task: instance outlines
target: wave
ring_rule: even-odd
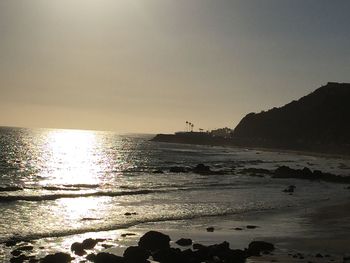
[[[38,190],[43,189],[41,190],[58,191],[78,191],[88,189],[94,189],[100,187],[100,185],[98,184],[63,184],[61,185],[55,185],[35,186],[26,186],[26,187],[15,185],[10,185],[0,186],[0,192],[9,192],[20,191],[28,189],[33,189]]]
[[[236,189],[240,187],[237,183],[211,183],[187,187],[183,184],[173,184],[169,186],[153,188],[149,189],[144,189],[134,190],[134,187],[122,186],[119,188],[123,189],[127,189],[131,191],[101,191],[89,192],[67,193],[35,195],[14,195],[0,196],[0,203],[12,202],[19,201],[30,201],[35,202],[44,201],[55,200],[63,198],[70,198],[93,197],[111,197],[131,195],[143,195],[157,193],[166,193],[180,191],[192,191],[201,190],[216,189],[220,188],[220,190],[227,189]],[[51,186],[44,189],[51,190],[66,190],[68,189],[57,187]]]
[[[123,229],[132,227],[140,224],[149,223],[153,223],[170,221],[183,220],[190,220],[207,217],[218,217],[229,216],[256,211],[256,208],[249,208],[238,211],[236,210],[231,210],[218,212],[206,213],[191,214],[183,215],[172,215],[141,219],[133,220],[129,222],[125,223],[119,223],[98,227],[88,227],[76,229],[70,229],[39,233],[27,234],[23,235],[17,234],[8,238],[0,239],[0,243],[5,243],[9,241],[30,241],[44,238],[61,237],[72,235],[82,234],[90,232],[96,232],[109,231]],[[275,207],[268,207],[257,209],[260,211],[264,211],[271,210],[275,209]]]
[[[36,195],[20,195],[4,196],[0,196],[0,202],[4,202],[25,201],[39,201],[54,200],[62,198],[68,198],[91,197],[108,196],[113,197],[115,196],[134,195],[148,194],[152,193],[161,192],[161,190],[138,190],[136,191],[130,191],[112,192],[102,191],[86,193],[66,193],[58,194]]]

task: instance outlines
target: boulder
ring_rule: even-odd
[[[137,234],[134,233],[124,233],[120,235],[122,236],[121,237],[133,236]]]
[[[259,226],[251,225],[247,225],[246,228],[249,229],[255,229]]]
[[[181,167],[175,166],[176,167],[171,167],[169,171],[173,173],[186,173],[188,172],[186,168],[185,167]]]
[[[248,247],[248,252],[249,256],[259,256],[261,252],[268,251],[270,252],[271,251],[275,249],[274,245],[271,243],[270,243],[263,241],[254,241],[250,243]]]
[[[89,238],[87,239],[85,239],[82,243],[83,248],[86,249],[93,249],[99,241],[95,239]]]
[[[21,246],[16,249],[16,250],[23,251],[32,251],[34,247],[30,245],[23,245],[25,246]]]
[[[14,257],[10,259],[10,263],[21,263],[27,261],[25,260],[29,260],[29,257],[22,254],[23,255],[17,256],[19,257]]]
[[[22,254],[22,251],[21,251],[17,249],[12,251],[11,250],[11,254],[16,257]]]
[[[181,250],[180,249],[170,248],[165,248],[157,251],[152,255],[154,260],[159,262],[162,263],[186,263],[185,258],[182,254]]]
[[[79,256],[82,256],[86,254],[86,250],[85,252],[84,247],[82,243],[78,242],[74,242],[71,246],[71,251],[75,254]]]
[[[192,249],[198,250],[207,248],[207,246],[197,243],[194,243],[192,247],[194,248]]]
[[[149,231],[142,236],[139,241],[138,244],[139,247],[146,249],[153,252],[154,251],[162,249],[165,249],[170,247],[169,242],[170,242],[170,238],[169,236],[159,232],[155,231]]]
[[[296,187],[295,185],[291,185],[289,186],[285,189],[282,191],[288,193],[293,193]]]
[[[123,214],[126,216],[137,215],[137,213],[135,212],[127,212]]]
[[[150,254],[151,253],[147,250],[143,248],[136,246],[129,246],[124,252],[123,256],[126,263],[143,263],[148,262],[147,259],[149,258]]]
[[[195,167],[194,167],[192,171],[195,173],[200,174],[207,174],[211,173],[210,167],[203,164],[199,164]]]
[[[206,232],[214,232],[214,227],[209,227],[205,229],[208,231]]]
[[[182,238],[178,240],[177,239],[176,244],[178,244],[180,246],[188,246],[192,245],[192,240],[190,239]]]
[[[72,262],[70,261],[74,259],[70,256],[70,255],[66,253],[59,252],[57,253],[45,256],[41,261],[43,263],[63,263]]]
[[[109,253],[101,252],[96,255],[94,254],[90,254],[85,258],[88,259],[90,261],[97,263],[125,263],[124,259],[123,258]]]
[[[10,240],[6,242],[5,245],[6,246],[8,247],[13,246],[20,242],[21,241],[14,240]]]

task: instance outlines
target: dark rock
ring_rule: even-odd
[[[28,257],[24,255],[19,255],[21,256],[11,258],[10,261],[10,263],[21,263],[29,259]]]
[[[240,172],[244,174],[249,174],[250,176],[254,176],[263,177],[264,175],[268,175],[272,173],[270,170],[261,168],[244,168],[246,169],[242,169]]]
[[[85,217],[87,218],[82,218],[81,221],[94,221],[101,220],[101,218],[95,218]]]
[[[222,175],[226,173],[225,171],[214,171],[210,169],[210,167],[203,164],[198,164],[197,166],[192,169],[192,173],[193,172],[197,174],[204,175]]]
[[[188,171],[185,167],[181,167],[175,166],[176,167],[171,167],[169,171],[173,173],[187,173]]]
[[[128,216],[135,215],[138,213],[134,212],[127,212],[123,215]]]
[[[195,261],[203,262],[210,258],[212,258],[209,247],[202,245],[198,244],[194,244],[195,250],[194,252],[193,250],[193,255],[192,257],[197,260]],[[199,245],[200,246],[195,246],[195,245]]]
[[[244,230],[242,228],[238,227],[237,227],[233,229],[239,231]]]
[[[25,245],[27,246],[21,246],[16,249],[16,250],[23,251],[32,251],[33,250],[33,246],[29,245]]]
[[[205,229],[208,231],[206,232],[214,232],[214,227],[209,227]]]
[[[11,254],[16,257],[22,254],[22,251],[16,249],[16,250],[11,251]]]
[[[185,258],[180,249],[170,248],[166,248],[159,250],[152,255],[154,260],[159,262],[162,263],[185,263]]]
[[[208,245],[209,253],[213,256],[217,256],[221,258],[230,248],[229,247],[229,243],[225,241],[221,243],[209,246]]]
[[[246,228],[249,229],[255,229],[259,226],[251,225],[247,225]]]
[[[176,244],[178,244],[180,246],[188,246],[192,245],[192,240],[190,239],[182,238],[178,240],[177,239]]]
[[[337,175],[329,173],[325,173],[318,170],[314,170],[313,173],[309,168],[297,169],[293,169],[287,166],[281,166],[276,169],[273,178],[293,178],[300,179],[315,180],[320,181],[320,180],[324,181],[340,183],[350,183],[350,177],[342,176]]]
[[[21,241],[10,240],[6,242],[5,245],[6,246],[8,247],[13,246],[20,242]]]
[[[135,246],[129,246],[124,252],[123,256],[126,263],[143,263],[148,262],[147,259],[149,258],[150,254],[151,253],[147,250],[143,248]]]
[[[120,235],[122,236],[121,237],[133,236],[137,234],[134,233],[124,233]]]
[[[289,186],[285,189],[284,188],[283,192],[290,193],[294,193],[294,191],[296,187],[297,186],[291,185]]]
[[[87,261],[88,260],[92,262],[95,262],[96,256],[97,255],[93,253],[86,256]]]
[[[322,258],[324,257],[319,253],[315,255],[315,257]]]
[[[23,188],[18,186],[6,186],[4,187],[0,187],[0,192],[18,191],[23,190]]]
[[[296,176],[296,170],[293,169],[287,166],[280,166],[275,170],[274,177],[277,178],[294,178],[292,177]]]
[[[197,243],[194,243],[192,247],[194,248],[192,249],[198,250],[207,248],[207,246]]]
[[[107,244],[101,244],[102,247],[106,249],[113,247],[113,245]]]
[[[78,242],[74,242],[71,246],[71,251],[75,254],[79,256],[82,256],[86,254],[86,250],[85,252],[84,247],[82,243]]]
[[[200,263],[201,261],[197,254],[197,252],[195,252],[190,249],[188,249],[181,251],[181,252],[183,260],[182,262],[187,263],[187,262],[190,263]]]
[[[155,170],[154,169],[153,174],[162,174],[165,173],[161,170]]]
[[[263,241],[254,241],[250,243],[248,247],[248,255],[251,256],[259,256],[261,252],[266,251],[270,251],[274,250],[274,245],[271,243],[270,243]]]
[[[89,238],[87,239],[85,239],[82,243],[82,245],[83,249],[93,249],[99,241],[95,239]]]
[[[211,172],[210,167],[203,164],[199,164],[195,167],[194,167],[192,171],[195,173],[202,174],[206,174]]]
[[[102,252],[95,255],[96,254],[91,254],[86,257],[88,260],[97,263],[125,263],[125,262],[123,258],[109,253]]]
[[[169,236],[159,232],[155,231],[150,231],[146,233],[140,238],[140,239],[138,243],[139,247],[141,247],[151,251],[155,251],[161,249],[165,249],[170,247],[169,242],[170,242],[170,238]]]
[[[60,252],[54,254],[45,256],[41,261],[43,263],[62,263],[71,262],[72,259],[73,261],[73,258],[68,254]]]
[[[228,263],[243,263],[245,262],[247,257],[247,253],[244,251],[239,249],[231,250],[233,249],[228,249],[224,251],[219,255],[219,258]]]

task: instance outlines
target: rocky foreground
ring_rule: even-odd
[[[26,256],[26,252],[32,251],[33,247],[29,245],[24,245],[18,246],[10,253],[14,256],[10,259],[10,262],[22,262],[63,263],[80,260],[79,262],[112,263],[148,263],[152,262],[169,263],[232,263],[255,262],[320,262],[350,262],[350,257],[346,257],[340,258],[333,255],[316,253],[310,256],[302,253],[286,253],[282,258],[279,254],[279,250],[272,243],[263,241],[251,241],[246,249],[233,249],[227,241],[218,244],[210,245],[206,245],[195,243],[190,238],[181,238],[175,242],[171,242],[170,236],[157,231],[149,231],[139,238],[137,245],[127,247],[121,257],[114,254],[105,252],[91,253],[98,243],[106,241],[103,239],[96,239],[88,238],[81,242],[75,242],[71,245],[70,252],[66,253],[61,252],[47,255],[41,258],[35,258],[35,256]],[[213,232],[215,228],[207,228],[207,232]],[[15,243],[9,243],[6,245],[14,247]],[[132,233],[126,233],[123,235],[135,235]]]
[[[179,246],[187,247],[185,249],[175,248],[170,246],[170,237],[160,232],[154,231],[149,231],[140,238],[137,246],[131,246],[126,249],[122,257],[110,253],[102,252],[95,254],[87,254],[86,250],[93,249],[98,242],[103,242],[103,239],[87,239],[82,242],[76,242],[71,245],[71,251],[78,256],[85,256],[84,262],[88,261],[98,263],[146,263],[150,260],[156,261],[162,263],[196,263],[205,262],[209,263],[232,262],[238,263],[245,262],[248,257],[271,253],[275,248],[273,244],[262,241],[252,241],[247,248],[243,250],[239,249],[231,249],[229,243],[225,241],[219,244],[207,246],[201,244],[195,243],[190,239],[182,238],[175,242]],[[25,256],[25,251],[32,249],[32,247],[28,246],[26,247],[19,247],[12,251],[13,258],[9,262],[26,262],[59,263],[71,262],[74,258],[68,253],[61,252],[45,256],[44,258],[38,259],[31,257]]]

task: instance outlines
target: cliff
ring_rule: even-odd
[[[234,130],[233,135],[234,140],[240,145],[262,147],[270,147],[297,150],[302,150],[343,153],[350,153],[350,84],[344,83],[333,83],[333,82],[319,88],[310,94],[296,101],[293,101],[280,108],[274,108],[264,112],[258,113],[250,113],[243,118]]]

